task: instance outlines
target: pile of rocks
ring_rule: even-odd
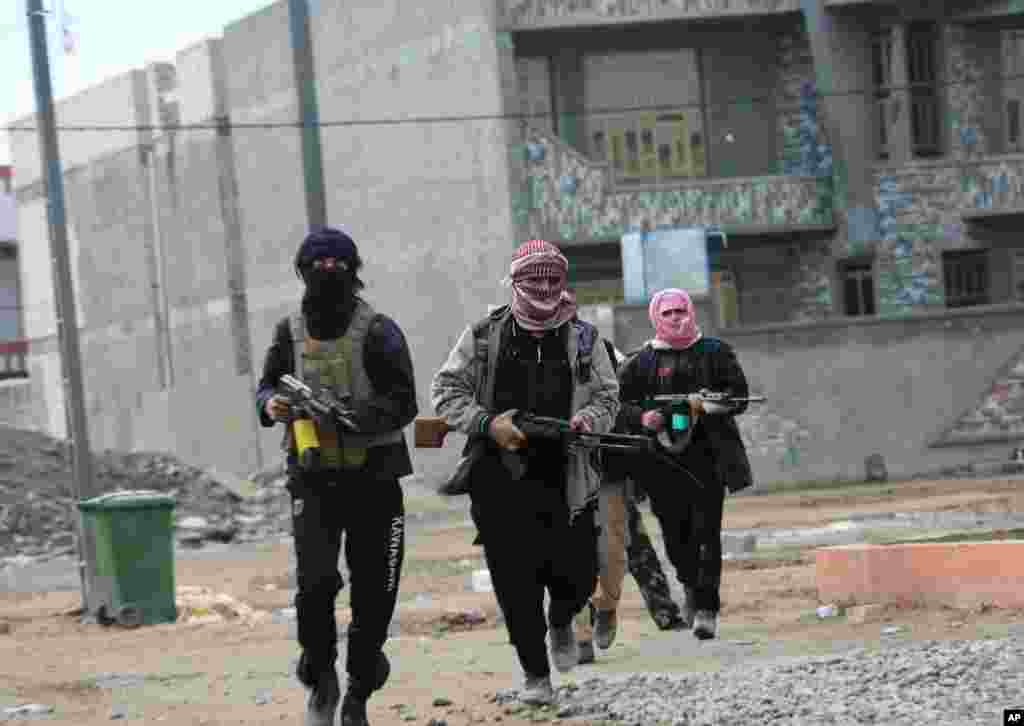
[[[197,546],[210,542],[255,541],[286,535],[290,527],[288,495],[284,488],[285,477],[280,469],[261,473],[245,481],[187,465],[166,453],[123,453],[106,451],[93,456],[94,489],[98,492],[149,490],[169,494],[175,498],[176,537],[183,544]],[[71,447],[45,434],[0,426],[0,564],[11,558],[36,560],[71,554],[75,551],[74,522],[78,515],[73,484]]]

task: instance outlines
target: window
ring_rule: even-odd
[[[693,49],[676,48],[638,52],[613,50],[601,53],[588,53],[583,56],[583,78],[586,109],[586,154],[596,161],[610,164],[617,179],[622,181],[655,182],[661,179],[699,177],[706,176],[703,119],[699,106],[701,97],[697,55]]]
[[[892,38],[891,31],[887,29],[875,35],[872,42],[874,99],[877,130],[876,142],[878,158],[883,159],[888,159],[888,131],[889,119],[887,114],[892,84]]]
[[[1018,151],[1020,147],[1020,133],[1021,129],[1020,112],[1020,99],[1009,99],[1007,102],[1006,114],[1007,112],[1007,142],[1010,150]]]
[[[962,250],[943,252],[943,266],[945,285],[946,306],[951,308],[990,304],[989,267],[989,255],[987,250]]]
[[[875,297],[872,265],[871,261],[841,262],[840,271],[840,276],[842,287],[844,315],[851,316],[875,315]]]
[[[1021,103],[1024,98],[1024,30],[1003,31],[1003,52],[1002,81],[1005,104],[1005,118],[1007,150],[1013,152],[1022,150],[1021,128]]]
[[[935,22],[912,22],[906,26],[906,63],[910,116],[912,153],[917,157],[933,157],[941,155],[941,129],[939,79],[938,27]],[[886,28],[875,35],[872,42],[872,58],[874,97],[877,132],[876,142],[878,158],[889,159],[889,127],[891,119],[888,113],[893,87],[892,67],[893,59],[892,29]]]
[[[1024,250],[1015,250],[1011,252],[1011,257],[1013,273],[1014,293],[1014,300],[1019,301],[1024,301]]]
[[[911,22],[907,27],[906,40],[908,80],[910,89],[910,99],[912,152],[919,157],[929,157],[941,155],[938,81],[938,35],[936,22]]]

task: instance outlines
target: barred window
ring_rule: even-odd
[[[943,267],[945,286],[946,307],[951,308],[990,304],[990,285],[989,254],[988,250],[960,250],[943,252]]]

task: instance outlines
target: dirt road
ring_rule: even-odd
[[[291,606],[290,551],[288,543],[269,543],[176,560],[178,586],[204,586],[248,604],[266,616],[258,623],[173,624],[126,631],[82,624],[68,613],[79,605],[78,591],[28,593],[0,592],[0,722],[7,707],[39,704],[53,710],[41,717],[49,722],[91,726],[110,722],[188,724],[300,724],[304,695],[293,676],[295,623],[273,612]],[[813,614],[818,602],[810,549],[789,547],[726,563],[720,640],[700,644],[687,633],[659,633],[647,617],[634,583],[627,577],[618,642],[595,663],[555,679],[560,682],[602,672],[714,670],[736,661],[825,652],[876,645],[887,637],[919,639],[968,638],[1002,635],[1024,623],[1024,612],[983,609],[974,613],[940,608],[887,609],[858,623],[847,617],[820,620]],[[474,533],[457,517],[452,523],[412,529],[394,635],[386,647],[394,665],[392,681],[369,702],[372,725],[443,722],[451,726],[476,723],[528,724],[540,719],[558,721],[556,713],[510,713],[490,701],[495,690],[518,685],[519,672],[491,594],[470,591],[470,573],[481,566],[481,552],[471,545]],[[727,499],[726,528],[813,527],[860,514],[917,511],[1024,512],[1024,487],[1019,480],[925,481],[788,494],[742,497]],[[339,598],[338,621],[344,626],[348,619],[347,588]],[[459,618],[480,611],[486,622],[460,627]],[[894,637],[880,634],[887,623],[903,627]],[[411,498],[410,509],[428,502]]]

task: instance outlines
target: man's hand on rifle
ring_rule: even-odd
[[[495,418],[490,422],[489,429],[490,436],[501,448],[511,451],[517,451],[526,445],[526,437],[520,429],[514,423],[513,418],[515,410],[503,413]]]
[[[663,429],[665,425],[665,420],[663,415],[660,411],[654,410],[644,411],[641,417],[641,424],[644,428],[654,432],[657,432]]]
[[[274,395],[265,403],[265,413],[273,420],[281,422],[286,422],[290,416],[291,410],[290,401],[286,397],[278,395]]]
[[[590,433],[593,431],[593,425],[589,417],[584,414],[576,414],[569,422],[570,429],[575,432]]]

